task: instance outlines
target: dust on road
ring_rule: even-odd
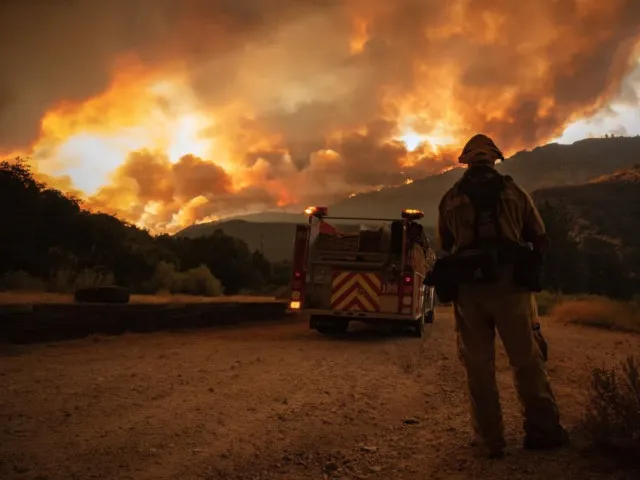
[[[0,347],[0,479],[265,479],[576,478],[632,478],[627,472],[613,473],[580,452],[577,445],[561,452],[535,453],[522,451],[519,412],[507,362],[501,348],[497,362],[510,450],[506,460],[491,461],[478,458],[471,446],[463,372],[457,360],[450,312],[442,308],[428,338],[422,340],[361,329],[340,339],[323,337],[308,328],[305,318],[237,328],[90,338],[78,341],[26,347]],[[584,390],[591,367],[620,360],[640,347],[640,337],[561,324],[549,320],[543,324],[550,344],[549,370],[566,426],[576,426],[582,412]]]

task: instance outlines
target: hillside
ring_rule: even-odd
[[[531,192],[543,188],[581,184],[614,171],[631,167],[639,162],[640,137],[616,137],[608,138],[585,139],[570,145],[550,144],[527,151],[518,152],[497,167],[502,173],[511,175],[522,187]],[[417,180],[410,184],[357,195],[343,200],[330,206],[330,214],[342,216],[397,216],[403,208],[418,208],[425,211],[425,218],[422,223],[426,225],[435,225],[437,214],[437,206],[442,195],[461,176],[462,168],[457,168],[447,172]],[[273,211],[246,215],[232,218],[255,222],[297,222],[304,219],[303,215]]]
[[[196,231],[206,225],[213,225],[217,223],[225,223],[238,220],[256,223],[298,223],[307,221],[307,217],[303,212],[291,213],[284,211],[265,211],[263,212],[246,214],[229,217],[227,217],[217,222],[212,222],[190,226],[183,230],[183,232],[189,230]]]
[[[627,169],[618,171],[613,174],[600,177],[584,184],[571,186],[547,188],[535,191],[532,195],[537,204],[548,202],[554,205],[563,205],[575,218],[575,224],[576,236],[580,239],[586,236],[599,236],[621,246],[632,248],[640,245],[640,224],[638,220],[640,216],[640,165]]]
[[[551,144],[529,151],[519,152],[497,167],[500,172],[511,175],[522,187],[529,191],[550,187],[580,184],[617,170],[630,167],[639,162],[640,138],[618,138],[588,139],[569,145]],[[372,210],[381,215],[396,215],[404,208],[417,208],[425,211],[424,225],[434,225],[437,217],[437,206],[443,194],[461,175],[462,169],[455,169],[448,172],[418,180],[409,185],[358,195],[331,206],[330,213],[347,216],[369,214]]]
[[[558,222],[569,224],[564,227],[577,242],[579,260],[576,275],[589,284],[579,287],[584,291],[595,291],[608,295],[619,294],[625,296],[633,296],[640,287],[640,207],[640,165],[578,185],[548,188],[535,191],[532,196],[541,209],[551,235],[557,235],[552,231],[558,227]],[[565,271],[572,267],[566,252],[559,252],[558,262]],[[560,213],[560,217],[555,214],[549,215],[550,208]]]

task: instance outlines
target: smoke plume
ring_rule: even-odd
[[[0,153],[31,156],[37,170],[68,190],[81,190],[88,206],[111,211],[156,230],[174,230],[195,221],[275,206],[297,208],[313,201],[328,202],[359,191],[404,183],[451,166],[462,143],[478,131],[492,136],[506,154],[558,137],[568,124],[595,113],[614,97],[621,101],[638,102],[625,80],[634,66],[640,34],[640,3],[636,0],[396,0],[156,0],[67,1],[4,0],[0,10]]]

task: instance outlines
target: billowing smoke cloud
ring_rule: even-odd
[[[224,211],[236,211],[248,207],[264,207],[273,203],[274,199],[269,193],[257,187],[250,186],[238,191],[233,191],[231,178],[222,168],[213,163],[191,155],[185,155],[174,164],[162,153],[146,151],[132,153],[116,171],[109,186],[101,188],[99,192],[88,200],[88,206],[101,210],[110,210],[126,219],[132,216],[160,229],[171,229],[190,224],[202,219],[215,218],[217,213]]]
[[[0,151],[30,152],[40,170],[51,175],[71,175],[77,188],[89,183],[89,168],[79,175],[79,165],[92,165],[101,187],[88,192],[90,206],[115,210],[129,219],[164,228],[248,209],[335,199],[355,191],[397,184],[447,167],[466,138],[479,130],[493,136],[506,153],[554,138],[570,123],[594,112],[615,97],[621,101],[638,102],[623,80],[633,67],[640,35],[640,3],[636,0],[450,0],[244,0],[114,0],[110,2],[5,0],[0,9]],[[81,139],[86,132],[106,136],[119,154],[100,152],[94,140]],[[179,92],[159,93],[163,81],[177,82]],[[139,142],[140,130],[158,128]],[[195,126],[196,136],[180,133]]]

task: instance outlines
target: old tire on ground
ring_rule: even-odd
[[[117,286],[108,286],[104,287],[83,288],[76,290],[74,297],[75,301],[79,303],[97,303],[120,304],[128,304],[130,300],[130,293],[126,288]]]

